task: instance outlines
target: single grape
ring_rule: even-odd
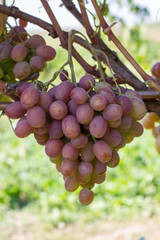
[[[67,81],[68,80],[67,77],[69,76],[68,72],[64,69],[60,72],[60,80],[63,81]]]
[[[37,89],[33,88],[28,88],[24,90],[21,95],[20,99],[22,106],[26,109],[33,107],[38,102],[39,98],[39,93]]]
[[[76,112],[78,105],[79,104],[77,104],[72,100],[71,99],[68,103],[68,109],[70,114],[76,116]]]
[[[71,99],[77,104],[82,104],[86,103],[86,102],[88,99],[88,95],[86,91],[82,88],[78,87],[77,87],[73,89],[72,90],[70,94]]]
[[[119,95],[121,96],[117,96],[116,100],[117,104],[118,104],[122,107],[123,111],[123,114],[126,115],[130,113],[132,105],[130,100],[129,97],[128,97],[124,95]]]
[[[132,105],[132,107],[130,112],[130,116],[137,120],[141,120],[145,115],[146,111],[146,107],[143,101],[140,99],[136,97],[132,97],[130,98]]]
[[[148,115],[147,115],[150,120],[154,122],[159,122],[160,121],[160,117],[156,114],[158,113],[153,112],[149,112]]]
[[[69,138],[74,138],[78,137],[78,136],[80,133],[80,126],[77,120],[74,116],[70,115],[67,115],[62,121],[62,129],[65,136]]]
[[[112,152],[112,156],[110,160],[106,163],[108,167],[113,168],[117,166],[119,164],[120,160],[119,153],[118,155],[117,151],[113,150]]]
[[[61,164],[63,160],[62,157],[61,153],[60,155],[54,158],[49,158],[52,163],[57,164]]]
[[[77,107],[76,114],[77,119],[79,123],[83,124],[87,125],[86,124],[90,123],[93,118],[94,114],[94,110],[91,107],[89,103],[85,103],[85,104],[80,105]]]
[[[117,128],[118,131],[123,133],[129,130],[130,127],[132,123],[132,119],[131,116],[127,115],[123,115],[125,116],[122,116],[121,121],[121,123]]]
[[[99,175],[93,174],[92,178],[92,182],[98,184],[102,184],[104,182],[106,178],[106,174],[104,173],[105,174]]]
[[[47,120],[43,126],[39,128],[35,128],[33,129],[34,133],[40,134],[38,135],[44,134],[49,132],[49,123]]]
[[[30,62],[29,62],[32,69],[32,70],[36,72],[37,71],[42,71],[46,66],[46,64],[43,58],[39,56],[33,56],[32,58],[31,56]]]
[[[102,162],[108,162],[111,158],[112,154],[112,150],[108,144],[104,141],[103,140],[99,140],[95,142],[93,146],[93,151],[98,160]]]
[[[29,87],[30,83],[28,82],[23,82],[25,83],[20,83],[17,88],[17,93],[20,97],[22,93],[22,92]]]
[[[15,101],[17,102],[14,102],[7,106],[7,109],[6,107],[5,112],[8,117],[9,118],[13,119],[17,119],[23,117],[26,113],[27,112],[22,105],[20,101]]]
[[[63,136],[62,125],[62,121],[60,120],[54,120],[50,123],[49,128],[49,134],[51,138],[59,139],[60,138]]]
[[[66,103],[71,99],[70,96],[70,94],[73,88],[75,88],[74,84],[68,81],[63,81],[65,82],[62,82],[57,86],[55,94],[55,98],[58,100],[61,100],[65,102]]]
[[[53,100],[52,96],[47,92],[43,91],[39,94],[39,99],[37,104],[43,108],[46,112],[48,112],[51,104],[52,104]]]
[[[80,87],[86,90],[87,92],[92,86],[93,84],[93,86],[94,86],[96,82],[95,83],[95,78],[91,75],[87,74],[89,75],[86,75],[82,76],[78,84],[79,86]],[[91,86],[91,82],[92,84]]]
[[[13,69],[14,76],[19,79],[22,80],[26,78],[30,75],[31,71],[31,67],[30,67],[29,63],[28,63],[24,61],[16,63]]]
[[[28,52],[26,47],[25,46],[21,44],[19,44],[15,45],[12,49],[11,53],[11,57],[14,61],[19,62],[23,61],[27,55],[27,51]]]
[[[129,91],[126,91],[125,95],[130,98],[135,97],[140,99],[143,100],[142,96],[136,91],[131,90],[127,90]]]
[[[154,127],[154,122],[151,120],[150,119],[148,116],[145,116],[141,121],[142,126],[146,129],[153,129]]]
[[[142,124],[136,121],[132,121],[132,123],[130,129],[126,132],[129,134],[134,137],[140,137],[143,133],[143,128]]]
[[[93,170],[94,174],[101,175],[105,173],[107,169],[106,164],[106,163],[101,162],[97,159],[95,159],[95,161],[93,163],[94,169]]]
[[[41,45],[37,47],[36,51],[36,55],[41,57],[46,61],[50,61],[54,59],[56,55],[56,52],[54,48],[50,46],[43,44],[45,45]]]
[[[88,141],[88,137],[86,135],[82,134],[80,134],[77,138],[71,139],[71,144],[75,149],[79,149],[83,148],[87,145]]]
[[[34,133],[34,136],[38,143],[45,143],[43,142],[47,143],[47,141],[48,141],[50,137],[48,133],[42,134],[40,135],[36,133]]]
[[[45,124],[46,120],[46,114],[42,107],[38,106],[34,106],[34,107],[28,109],[27,114],[27,120],[30,125],[35,128],[39,128],[43,126]]]
[[[115,129],[111,128],[102,138],[102,140],[103,140],[108,143],[111,147],[114,147],[118,145],[121,141],[121,134]]]
[[[27,38],[27,33],[25,29],[23,28],[25,27],[20,26],[16,26],[12,28],[9,34],[10,34],[10,38],[17,42],[22,42],[26,40]]]
[[[26,117],[22,117],[17,123],[14,132],[15,130],[15,135],[20,138],[24,138],[30,135],[33,131],[32,127],[31,127],[27,121]]]
[[[93,171],[93,167],[91,163],[89,162],[81,162],[79,165],[78,169],[80,174],[83,176],[90,176],[91,175]]]
[[[117,104],[111,104],[107,106],[103,111],[103,116],[106,120],[111,121],[115,121],[119,120],[122,116],[123,112],[123,110],[121,106]]]
[[[74,148],[73,147],[71,143],[69,142],[65,144],[62,150],[62,153],[63,159],[73,161],[77,159],[79,154],[79,150],[78,150]]]
[[[107,121],[108,124],[110,128],[118,128],[120,126],[121,122],[121,118],[115,121]]]
[[[94,157],[95,159],[95,155],[93,151],[93,143],[92,142],[88,142],[86,146],[85,147],[81,149],[81,156],[82,160],[86,162],[90,162],[93,161]]]
[[[116,97],[113,91],[108,87],[102,87],[98,89],[97,93],[101,95],[106,99],[107,103],[108,104],[112,104],[116,103]]]
[[[55,91],[56,93],[57,86],[55,86],[51,88],[48,90],[49,95],[51,95],[54,102],[56,100],[55,95]]]
[[[62,155],[62,150],[64,145],[63,141],[59,139],[49,139],[46,144],[45,147],[45,152],[49,157],[53,158],[58,157],[61,153]]]
[[[60,170],[63,175],[67,177],[73,176],[76,171],[78,167],[78,160],[73,161],[63,160],[63,162],[62,162]]]
[[[12,46],[9,42],[1,42],[0,47],[0,62],[4,62],[10,59],[11,56]]]
[[[58,120],[60,120],[65,119],[63,118],[67,115],[68,111],[67,105],[62,101],[60,100],[56,100],[58,101],[55,101],[51,104],[49,108],[49,112],[52,118]]]
[[[92,190],[85,188],[81,190],[79,194],[79,202],[84,205],[88,205],[92,202],[94,198],[94,194]]]
[[[46,44],[45,39],[41,36],[37,34],[33,35],[26,41],[26,46],[31,49],[37,49],[37,47],[39,47],[41,45],[45,45]]]
[[[107,122],[103,117],[103,116],[98,115],[96,116],[92,119],[92,120],[89,125],[89,130],[91,135],[96,138],[100,138],[104,136],[107,130]]]
[[[107,104],[107,100],[102,96],[104,95],[96,94],[95,95],[91,97],[90,104],[92,108],[96,111],[100,111],[104,110]]]
[[[79,185],[80,184],[76,181],[75,177],[66,177],[65,180],[65,189],[70,192],[72,192],[78,189]]]

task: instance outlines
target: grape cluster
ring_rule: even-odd
[[[138,121],[142,119],[146,112],[146,108],[140,96],[137,92],[131,90],[127,91],[123,89],[124,94],[121,94],[108,83],[96,82],[95,78],[91,75],[83,75],[76,86],[67,80],[68,72],[64,69],[59,76],[62,82],[58,85],[51,88],[47,91],[42,91],[41,84],[36,84],[27,82],[19,85],[17,89],[17,93],[20,97],[20,101],[11,103],[6,109],[6,115],[12,119],[19,119],[15,128],[15,135],[21,138],[27,137],[29,134],[33,134],[38,144],[45,146],[45,151],[51,162],[55,164],[58,171],[63,175],[65,187],[67,191],[72,192],[76,190],[79,186],[82,188],[79,194],[79,200],[81,204],[86,205],[90,204],[94,198],[94,194],[92,190],[95,184],[100,184],[105,181],[107,168],[108,167],[114,168],[119,164],[120,158],[118,153],[119,149],[123,148],[126,144],[131,142],[134,138],[142,135],[143,131],[143,127]]]
[[[37,34],[33,35],[29,37],[24,27],[20,26],[15,26],[5,35],[5,39],[0,44],[0,79],[9,82],[14,82],[16,79],[21,80],[25,79],[31,75],[32,73],[42,71],[46,66],[46,62],[54,59],[56,55],[55,49],[50,46],[46,45],[46,43],[43,37]]]

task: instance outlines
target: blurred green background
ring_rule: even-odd
[[[108,169],[106,181],[100,185],[96,185],[94,189],[95,195],[94,203],[87,207],[81,206],[78,201],[78,194],[79,190],[73,193],[68,193],[64,188],[64,183],[61,175],[57,172],[55,167],[44,153],[44,147],[38,146],[32,135],[25,139],[19,139],[15,136],[7,117],[3,116],[0,119],[0,231],[0,240],[15,240],[31,239],[48,240],[52,239],[57,240],[62,238],[66,240],[77,239],[72,234],[73,228],[69,235],[62,235],[64,229],[72,224],[72,226],[79,224],[78,229],[83,228],[85,233],[85,226],[96,226],[97,223],[117,221],[131,221],[135,219],[157,218],[159,213],[160,203],[160,156],[156,151],[154,147],[154,139],[150,131],[145,131],[143,136],[135,140],[120,151],[121,160],[119,166],[114,169]],[[146,71],[150,74],[150,66],[155,62],[159,60],[160,54],[160,35],[157,33],[160,28],[160,24],[156,24],[148,26],[128,28],[116,28],[117,35],[124,45]],[[57,59],[49,63],[46,71],[41,74],[40,80],[48,81],[67,59],[67,52],[58,47],[59,42],[48,37],[47,43],[57,48]],[[74,61],[77,80],[86,72]],[[119,56],[132,71],[132,68],[118,51]],[[81,55],[87,54],[84,50],[79,48]],[[54,230],[54,238],[52,234],[53,229],[60,229],[60,233]],[[109,45],[113,50],[117,50],[109,41]],[[31,235],[24,237],[24,233],[29,231]],[[91,56],[85,55],[89,62]],[[14,128],[16,121],[12,121]],[[95,63],[92,59],[90,63]],[[92,233],[95,233],[92,227]],[[120,240],[120,238],[112,238]]]

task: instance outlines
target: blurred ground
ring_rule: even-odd
[[[4,225],[0,225],[0,240],[62,240],[60,239],[67,240],[115,240],[137,240],[141,239],[152,240],[160,240],[160,219],[156,218],[139,218],[129,221],[119,221],[115,222],[109,221],[101,221],[94,223],[85,224],[82,218],[80,221],[75,224],[63,225],[63,224],[58,228],[54,228],[48,223],[44,222],[37,216],[29,214],[26,212],[15,212],[14,214],[8,215],[8,220]]]

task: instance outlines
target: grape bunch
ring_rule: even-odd
[[[61,84],[51,87],[47,92],[37,80],[36,84],[32,82],[21,83],[17,88],[17,94],[21,100],[12,103],[7,107],[5,112],[9,119],[19,119],[15,128],[15,135],[23,139],[32,133],[38,144],[45,146],[45,154],[49,157],[50,161],[56,165],[56,169],[63,175],[65,187],[67,191],[72,192],[81,187],[79,194],[79,200],[81,204],[88,205],[94,200],[94,194],[92,190],[95,184],[100,184],[104,182],[106,177],[107,167],[114,168],[119,164],[120,159],[118,151],[135,138],[141,136],[143,132],[143,127],[138,121],[142,119],[147,111],[140,95],[135,91],[129,90],[127,91],[123,89],[123,94],[121,94],[108,83],[99,82],[91,75],[87,74],[81,77],[76,87],[72,82],[68,81],[68,72],[64,70],[60,73]]]
[[[29,37],[24,27],[20,26],[15,26],[7,32],[2,42],[1,38],[0,49],[0,79],[5,82],[10,83],[14,82],[17,80],[23,80],[27,78],[35,72],[39,72],[44,70],[46,66],[46,62],[54,59],[56,55],[56,50],[52,47],[47,45],[43,37],[37,34],[33,35]]]

